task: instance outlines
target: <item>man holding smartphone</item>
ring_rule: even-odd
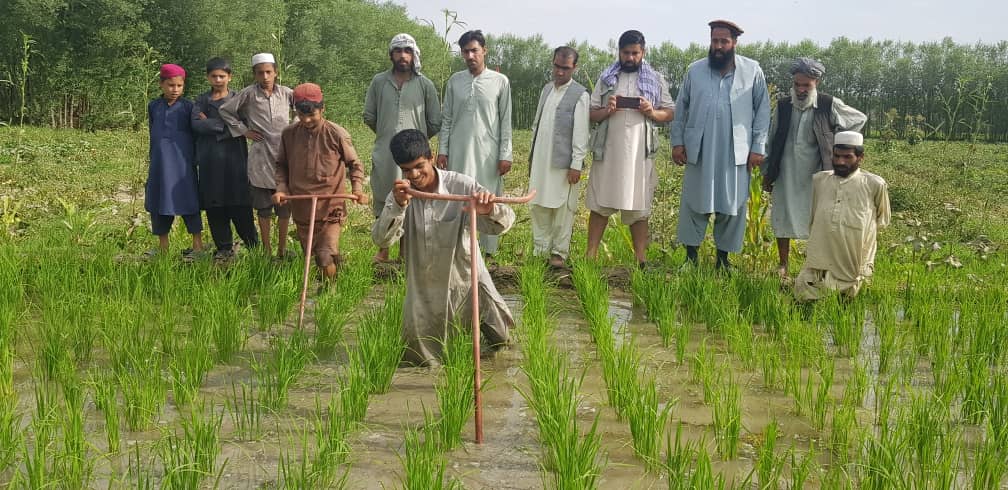
[[[651,213],[653,196],[658,180],[654,159],[659,147],[658,127],[672,120],[674,115],[674,104],[664,77],[644,61],[645,49],[645,37],[638,30],[628,30],[621,35],[618,42],[619,59],[603,71],[591,94],[590,120],[598,124],[592,137],[591,146],[593,161],[586,198],[586,206],[590,211],[586,256],[595,257],[610,216],[619,211],[623,223],[629,226],[636,259],[641,266],[645,265],[649,233],[648,219]]]

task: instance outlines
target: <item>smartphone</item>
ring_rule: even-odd
[[[616,109],[634,109],[636,110],[640,108],[640,99],[637,97],[632,97],[616,96]]]

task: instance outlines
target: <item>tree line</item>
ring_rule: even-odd
[[[234,66],[234,89],[252,82],[249,60],[254,52],[272,51],[280,62],[281,84],[315,81],[324,87],[331,117],[346,122],[359,119],[365,90],[373,74],[388,68],[387,43],[398,32],[411,32],[421,48],[424,73],[441,87],[453,71],[463,69],[453,42],[468,27],[446,12],[444,19],[415,20],[399,5],[366,0],[236,0],[228,3],[199,0],[6,0],[0,8],[0,114],[4,122],[94,128],[143,126],[145,102],[158,94],[156,73],[159,63],[179,63],[190,72],[186,96],[193,97],[208,87],[202,76],[205,60],[215,56],[230,57]],[[947,38],[938,42],[836,39],[824,46],[813,42],[747,42],[743,37],[736,52],[758,60],[777,93],[785,93],[790,85],[789,63],[797,56],[811,56],[823,62],[828,72],[819,86],[870,115],[868,130],[876,135],[911,139],[932,138],[1008,141],[1008,42],[959,44]],[[530,127],[541,86],[549,80],[552,49],[540,36],[488,35],[487,65],[511,78],[516,127]],[[707,45],[700,40],[684,48],[667,42],[649,45],[646,59],[666,76],[674,97],[688,64],[706,55]],[[601,71],[615,60],[615,45],[601,47],[574,40],[568,43],[581,52],[577,80],[590,88]],[[653,39],[661,33],[644,33]]]

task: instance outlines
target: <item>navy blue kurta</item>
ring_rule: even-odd
[[[145,209],[152,214],[171,216],[197,215],[200,211],[197,189],[197,177],[194,162],[194,139],[190,120],[193,104],[190,100],[180,98],[170,107],[162,97],[149,102],[148,112],[150,135],[150,162],[147,182],[145,188]]]

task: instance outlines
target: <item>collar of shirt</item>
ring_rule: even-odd
[[[556,91],[562,91],[566,89],[572,84],[573,80],[573,78],[572,78],[562,85],[558,86],[556,86],[554,82],[553,90]]]

